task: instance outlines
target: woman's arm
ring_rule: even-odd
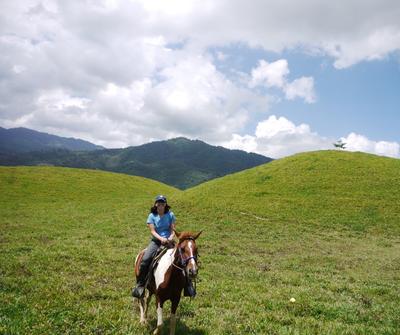
[[[150,224],[150,222],[148,225],[152,235],[153,236],[159,240],[163,244],[168,243],[168,239],[161,236],[157,233],[155,229],[154,224]]]
[[[176,228],[176,223],[172,223],[171,226],[171,234],[169,238],[167,239],[170,241],[174,240],[175,236],[175,232],[174,231]]]

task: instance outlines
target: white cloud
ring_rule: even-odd
[[[298,97],[303,98],[308,103],[313,103],[316,101],[314,89],[314,79],[311,77],[303,77],[296,79],[291,82],[288,81],[287,76],[289,73],[288,61],[284,59],[280,59],[280,60],[270,63],[264,60],[260,60],[257,67],[251,70],[251,78],[249,83],[249,87],[253,88],[257,86],[273,87],[280,88],[285,94],[287,100],[292,100]]]
[[[261,109],[268,109],[269,100],[235,84],[218,71],[208,57],[198,56],[194,57],[189,53],[179,53],[175,62],[161,70],[156,80],[148,78],[133,81],[129,86],[108,82],[83,97],[74,95],[74,90],[61,89],[47,90],[38,94],[29,117],[18,118],[11,126],[26,126],[64,136],[73,136],[83,138],[110,147],[117,147],[140,144],[149,141],[181,136],[192,138],[199,138],[215,143],[229,139],[232,133],[240,130],[247,121],[249,115],[256,113]]]
[[[162,1],[151,2],[142,0],[141,3],[153,3],[145,6],[146,13],[150,14],[156,29],[163,29],[170,39],[181,40],[188,38],[199,45],[204,46],[226,45],[230,43],[245,43],[253,47],[260,47],[267,50],[279,52],[286,48],[300,47],[315,52],[326,54],[334,58],[336,68],[348,67],[361,61],[383,58],[392,51],[400,50],[400,3],[396,0],[353,0],[342,2],[309,0],[295,1],[253,0],[250,7],[246,1],[236,0],[221,0],[217,2],[212,0],[196,1],[187,0],[182,4],[179,0],[167,5]],[[358,13],[352,16],[348,13]]]
[[[334,66],[339,69],[347,68],[362,61],[378,60],[382,59],[392,52],[400,49],[400,31],[399,26],[387,26],[383,25],[382,27],[370,32],[368,35],[352,40],[345,40],[327,43],[323,48],[327,53],[335,58]]]
[[[76,107],[81,109],[85,109],[87,105],[90,101],[89,99],[76,97],[72,97],[68,95],[64,92],[60,90],[56,90],[54,91],[48,91],[40,96],[37,101],[38,105],[47,109],[62,110],[72,107]]]
[[[231,140],[224,143],[223,145],[232,149],[239,149],[251,152],[255,152],[273,158],[279,158],[301,152],[320,150],[333,149],[333,145],[334,139],[322,137],[310,129],[309,125],[305,124],[296,125],[286,118],[273,115],[267,119],[258,123],[254,135],[247,135],[241,136],[237,134],[233,135]],[[342,141],[346,143],[346,150],[367,152],[378,155],[400,158],[400,144],[396,142],[376,141],[369,140],[367,137],[353,133],[345,137],[341,137]]]
[[[303,77],[296,79],[290,83],[285,86],[285,93],[287,99],[292,100],[298,97],[303,98],[308,103],[314,103],[316,100],[314,89],[314,79],[311,77]]]
[[[242,124],[246,122],[248,111],[244,105],[251,100],[263,99],[257,97],[250,92],[236,86],[217,70],[208,59],[201,57],[182,59],[182,60],[170,67],[164,68],[160,74],[162,80],[155,84],[145,101],[145,105],[142,111],[149,114],[161,124],[161,131],[176,135],[181,134],[185,136],[206,138],[213,140],[230,136],[232,129],[240,129]]]
[[[170,48],[170,43],[181,42],[181,32],[174,32],[176,16],[189,15],[196,10],[196,4],[189,1],[183,5],[179,0],[167,6],[163,2],[113,1],[83,3],[77,2],[33,1],[8,3],[1,17],[7,25],[0,26],[0,114],[0,123],[8,127],[23,126],[67,136],[79,137],[110,147],[140,144],[155,139],[163,139],[175,136],[185,136],[214,142],[229,139],[232,133],[240,130],[252,114],[268,110],[269,98],[252,92],[240,83],[228,79],[213,65],[211,56],[194,44],[189,43],[182,48]],[[220,59],[227,58],[221,54]]]
[[[66,136],[76,136],[107,146],[137,145],[155,138],[160,139],[181,135],[201,138],[211,142],[228,141],[233,133],[240,133],[252,117],[267,113],[271,97],[262,96],[253,89],[258,86],[281,89],[287,99],[301,98],[310,103],[316,101],[312,76],[290,79],[287,61],[282,59],[271,63],[261,61],[246,84],[239,78],[229,78],[216,68],[207,50],[233,43],[275,51],[294,48],[330,55],[339,69],[365,60],[380,59],[400,48],[400,6],[398,1],[370,1],[352,0],[345,3],[312,0],[290,1],[254,0],[250,7],[246,1],[180,0],[168,1],[122,0],[85,1],[20,0],[3,2],[0,17],[0,124],[8,127],[25,126]],[[236,138],[249,147],[254,146],[252,137]],[[223,61],[232,56],[217,51],[217,59]],[[296,125],[291,134],[280,131],[281,135],[300,136]],[[257,138],[258,147],[268,152],[267,144],[261,147],[262,138]],[[315,139],[311,130],[307,137]],[[285,150],[270,150],[279,154]]]
[[[232,139],[228,142],[223,143],[224,146],[231,149],[236,149],[243,150],[249,152],[258,152],[257,149],[257,142],[256,137],[249,135],[247,135],[241,136],[237,134],[232,134]]]
[[[288,63],[286,59],[281,59],[274,62],[270,63],[264,60],[260,60],[257,68],[252,69],[251,74],[251,80],[248,86],[253,87],[263,85],[270,87],[274,87],[283,88],[286,82],[286,77],[289,73]]]
[[[230,141],[223,144],[230,149],[239,149],[247,151],[252,151],[273,158],[279,158],[300,152],[332,148],[332,140],[320,136],[316,133],[311,131],[310,127],[306,124],[301,124],[297,126],[286,118],[273,115],[267,119],[258,123],[256,130],[254,135],[248,135],[242,136],[235,134]]]
[[[400,158],[400,144],[396,142],[378,141],[369,140],[367,137],[355,133],[351,133],[346,137],[341,138],[344,143],[346,143],[346,150],[353,151],[360,151],[365,152],[397,158]]]
[[[275,137],[281,134],[305,134],[310,132],[309,126],[305,124],[301,124],[300,126],[296,126],[290,121],[283,117],[277,118],[274,114],[266,120],[259,122],[256,128],[255,134],[257,138],[263,138],[270,139]]]

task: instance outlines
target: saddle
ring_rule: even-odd
[[[165,246],[161,245],[158,249],[151,263],[150,264],[146,277],[145,284],[146,282],[145,287],[148,287],[151,282],[154,278],[154,271],[157,267],[161,258],[169,249],[174,248],[175,244],[175,242],[171,241],[172,242]],[[138,260],[140,264],[142,258],[144,254],[145,248],[140,254]]]

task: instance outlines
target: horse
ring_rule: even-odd
[[[141,299],[134,298],[134,300],[138,300],[140,309],[140,324],[147,324],[147,310],[153,293],[156,297],[157,315],[157,326],[153,333],[155,335],[161,334],[163,323],[163,305],[167,300],[171,300],[170,331],[170,335],[174,335],[176,326],[176,311],[180,301],[182,291],[186,284],[186,279],[194,280],[198,273],[198,266],[197,262],[198,256],[196,242],[195,242],[202,232],[195,233],[189,232],[180,232],[174,231],[178,239],[177,245],[173,248],[166,251],[161,257],[157,266],[152,270],[144,295]],[[135,274],[137,279],[139,273],[140,261],[144,253],[144,249],[136,258],[135,263]]]

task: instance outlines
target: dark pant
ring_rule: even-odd
[[[145,286],[146,278],[148,273],[149,267],[161,243],[157,240],[152,239],[146,249],[142,259],[141,262],[140,266],[139,275],[137,279],[137,284],[141,286]]]

